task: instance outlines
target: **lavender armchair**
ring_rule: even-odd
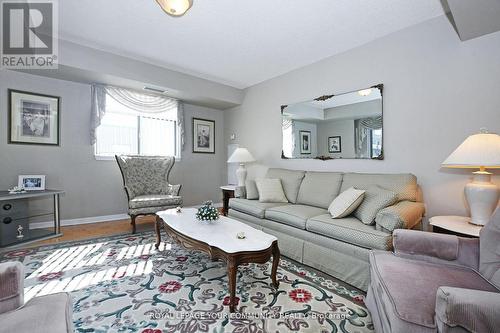
[[[370,255],[370,267],[371,279],[366,300],[366,304],[371,313],[376,331],[380,333],[403,332],[407,333],[418,332],[498,332],[500,325],[500,211],[498,208],[491,220],[482,230],[479,239],[460,238],[456,236],[408,230],[395,230],[393,237],[394,253],[382,251],[373,251]]]
[[[70,296],[66,293],[58,293],[34,298],[26,303],[24,303],[24,269],[22,264],[18,262],[9,262],[5,263],[0,263],[0,333],[23,332],[73,332],[72,319],[72,305]]]

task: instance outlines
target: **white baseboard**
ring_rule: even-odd
[[[119,220],[129,219],[129,215],[125,214],[116,214],[114,215],[108,215],[102,216],[90,217],[71,219],[65,219],[61,220],[61,226],[70,226],[74,225],[87,224]],[[54,223],[53,221],[48,221],[46,222],[38,222],[30,224],[30,228],[33,229],[48,228],[53,227]]]

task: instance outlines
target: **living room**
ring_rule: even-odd
[[[500,211],[498,207],[500,176],[500,6],[499,2],[450,0],[308,1],[153,0],[143,1],[2,1],[2,59],[0,73],[0,192],[0,332],[223,332],[495,332],[500,326],[497,315],[500,311]]]

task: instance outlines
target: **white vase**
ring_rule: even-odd
[[[240,164],[240,167],[236,170],[236,174],[238,182],[238,186],[245,186],[245,182],[247,175],[247,171],[244,164]]]

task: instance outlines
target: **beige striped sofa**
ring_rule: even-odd
[[[363,290],[367,290],[369,282],[369,251],[373,249],[380,250],[392,250],[392,232],[396,229],[404,228],[409,229],[419,227],[424,213],[424,207],[416,177],[411,174],[373,174],[302,171],[272,168],[267,171],[266,178],[281,178],[284,191],[289,203],[267,203],[241,198],[234,198],[230,200],[229,216],[277,237],[282,254],[301,263],[308,265],[327,273]],[[372,185],[376,185],[397,193],[397,203],[381,210],[377,213],[374,225],[366,225],[352,215],[341,219],[332,219],[327,210],[329,205],[336,196],[344,190],[352,186],[359,189],[365,189]]]

